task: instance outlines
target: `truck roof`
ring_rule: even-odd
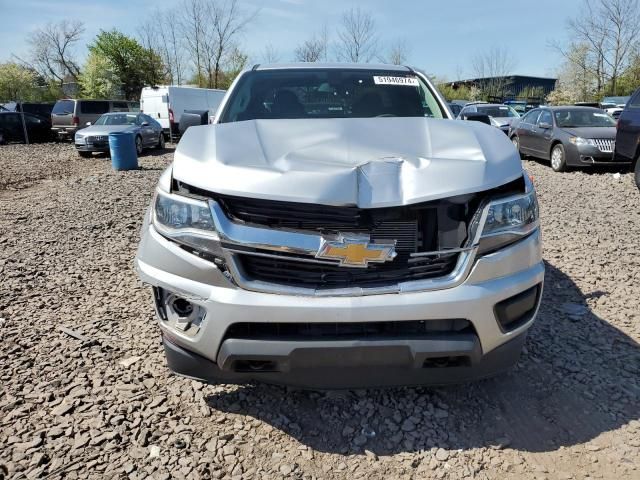
[[[309,62],[293,62],[295,63],[258,64],[254,65],[252,70],[267,70],[290,69],[351,69],[374,70],[386,70],[402,72],[408,72],[413,70],[407,66],[388,64],[347,63],[331,63]]]

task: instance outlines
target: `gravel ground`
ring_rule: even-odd
[[[512,373],[477,383],[437,389],[411,388],[366,391],[310,392],[271,386],[205,386],[170,374],[165,366],[158,331],[154,323],[150,291],[139,283],[132,266],[141,220],[159,174],[171,159],[171,152],[142,156],[140,171],[115,173],[105,158],[78,159],[69,144],[0,147],[0,358],[0,478],[250,479],[311,478],[421,479],[426,478],[533,479],[640,478],[640,196],[628,172],[617,178],[610,172],[554,174],[546,164],[524,161],[539,190],[548,274],[542,308],[518,367]],[[69,336],[63,326],[82,335]]]

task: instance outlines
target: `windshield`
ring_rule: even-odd
[[[619,105],[626,104],[630,97],[628,96],[619,96],[615,97],[605,97],[601,102],[604,106],[604,104]]]
[[[557,125],[562,128],[581,127],[611,127],[615,126],[615,121],[607,114],[601,111],[594,109],[590,110],[563,110],[555,112],[555,116]]]
[[[235,87],[220,119],[221,123],[257,119],[342,118],[387,117],[421,117],[444,118],[444,113],[430,90],[420,77],[410,72],[355,69],[282,69],[278,70],[253,71],[245,73]]]
[[[489,106],[478,106],[477,109],[478,113],[485,114],[495,118],[516,117],[520,116],[514,109],[507,105],[493,105]]]
[[[58,100],[54,106],[52,112],[54,114],[72,114],[74,111],[75,102],[72,100]]]
[[[137,115],[135,114],[118,114],[116,115],[102,115],[95,123],[95,125],[136,125]]]

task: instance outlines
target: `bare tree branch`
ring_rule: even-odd
[[[294,54],[294,60],[302,62],[317,62],[327,60],[328,54],[328,29],[326,23],[320,32],[296,47]]]
[[[487,96],[503,96],[506,83],[505,77],[512,75],[516,64],[515,58],[511,52],[502,47],[495,46],[483,52],[479,52],[472,58],[471,65],[475,74],[478,79],[483,79],[479,85],[483,92]]]
[[[280,52],[270,43],[264,46],[264,50],[262,56],[262,60],[266,63],[276,63],[280,62],[281,58]]]
[[[46,78],[52,78],[61,85],[69,75],[76,82],[81,71],[74,57],[73,48],[79,41],[85,30],[83,23],[79,21],[62,20],[56,23],[48,23],[45,27],[32,31],[27,40],[31,49],[31,60],[33,68]]]
[[[617,81],[629,67],[632,54],[637,47],[640,39],[640,2],[636,0],[584,0],[580,15],[576,18],[569,20],[567,24],[575,39],[570,48],[563,48],[557,44],[551,45],[557,50],[569,61],[573,61],[570,54],[573,50],[572,45],[577,44],[586,45],[588,49],[586,59],[589,71],[594,72],[597,92],[601,94],[608,85],[613,94],[617,94]]]
[[[340,29],[338,31],[338,39],[336,53],[339,60],[343,61],[356,63],[361,62],[369,62],[378,56],[379,50],[379,40],[374,19],[370,13],[362,10],[358,7],[346,11],[343,15]]]
[[[398,65],[405,65],[407,62],[409,54],[409,48],[406,40],[402,39],[398,39],[391,43],[386,61],[388,63]]]
[[[242,33],[248,24],[256,18],[258,11],[247,14],[243,13],[238,6],[238,0],[220,0],[210,3],[210,20],[212,24],[216,41],[216,46],[213,57],[213,87],[218,89],[219,85],[223,61],[235,50],[237,37]]]

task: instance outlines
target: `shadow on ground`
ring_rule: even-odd
[[[344,453],[361,453],[365,449],[380,455],[410,452],[433,447],[456,449],[504,445],[520,450],[534,452],[548,451],[589,441],[604,432],[614,430],[640,417],[639,397],[640,345],[589,310],[584,298],[606,294],[606,292],[581,292],[569,277],[552,265],[547,264],[545,292],[537,323],[531,331],[522,357],[516,369],[504,375],[477,383],[444,388],[403,388],[383,390],[316,392],[293,390],[278,386],[252,385],[207,397],[210,406],[219,410],[252,416],[292,436],[302,443],[318,451]]]

